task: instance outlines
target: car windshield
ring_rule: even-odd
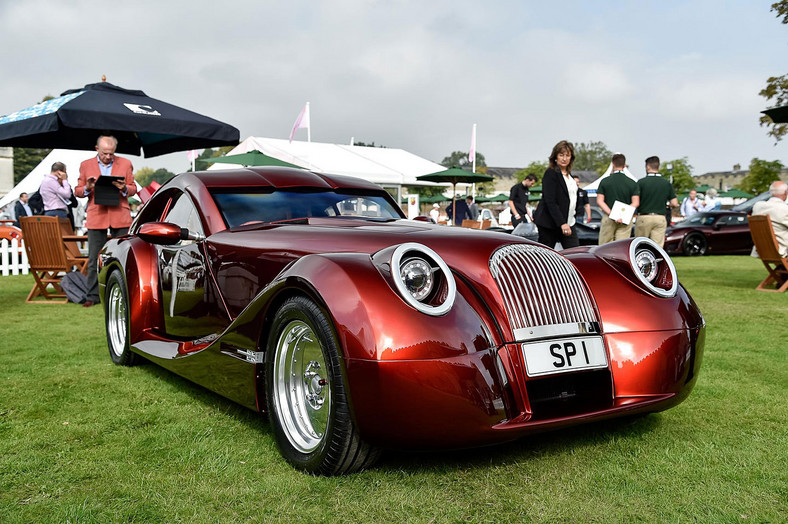
[[[308,192],[302,191],[279,191],[269,192],[213,192],[213,196],[228,227],[234,227],[249,223],[262,222],[276,222],[303,219],[313,217],[360,217],[378,219],[398,219],[402,217],[384,197],[379,195],[360,195],[331,191]]]
[[[766,191],[746,201],[736,205],[731,208],[734,211],[742,211],[750,213],[755,203],[767,200],[770,196],[770,192]]]

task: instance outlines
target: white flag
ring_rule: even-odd
[[[310,116],[309,103],[308,101],[298,116],[294,124],[290,134],[290,142],[292,142],[294,136],[297,130],[305,128],[310,130]]]

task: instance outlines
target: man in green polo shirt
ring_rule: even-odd
[[[660,160],[656,155],[646,159],[645,163],[646,171],[646,176],[638,181],[640,196],[640,204],[638,208],[638,215],[636,221],[635,236],[649,238],[659,245],[663,247],[667,225],[666,214],[666,203],[672,208],[677,208],[679,204],[672,184],[659,174]]]
[[[622,219],[612,220],[609,216],[615,202],[619,201],[637,208],[639,204],[639,189],[637,183],[625,174],[626,159],[623,154],[617,153],[612,156],[612,171],[610,175],[602,179],[597,189],[597,203],[604,214],[600,226],[599,245],[611,242],[615,240],[625,239],[631,237],[631,222],[622,222]]]

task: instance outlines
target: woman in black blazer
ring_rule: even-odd
[[[542,182],[542,194],[541,199],[534,214],[534,221],[538,227],[538,241],[552,248],[559,242],[564,249],[579,246],[575,227],[575,211],[578,187],[571,175],[571,168],[575,159],[574,146],[569,142],[563,139],[553,149],[549,159],[549,166],[544,175]]]

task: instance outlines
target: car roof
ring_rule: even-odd
[[[361,189],[372,190],[377,192],[384,191],[380,186],[359,178],[340,175],[331,175],[314,172],[302,169],[270,166],[271,167],[251,167],[239,169],[205,171],[201,172],[184,173],[178,177],[184,186],[198,181],[208,189],[242,187],[268,187],[277,189],[298,188],[333,189]]]

